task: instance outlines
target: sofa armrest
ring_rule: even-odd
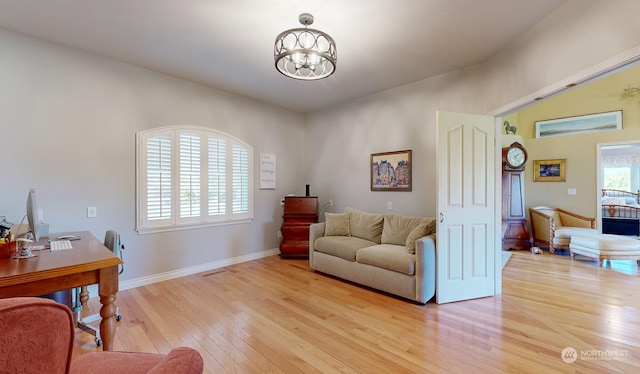
[[[320,237],[324,236],[325,228],[325,222],[321,222],[319,223],[315,223],[310,225],[309,230],[309,266],[314,269],[313,259],[314,249],[314,244],[316,240]]]
[[[435,233],[421,238],[416,241],[416,300],[423,303],[427,302],[435,295],[436,265],[436,235]]]
[[[170,374],[180,373],[189,374],[202,374],[204,369],[203,359],[199,352],[194,349],[187,347],[178,347],[169,352],[167,355],[154,353],[129,352],[113,351],[104,351],[90,352],[82,355],[73,360],[69,374],[79,374],[92,373],[96,374],[117,373],[122,373],[137,374],[135,373]]]

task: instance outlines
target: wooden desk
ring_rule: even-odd
[[[114,315],[116,310],[115,302],[118,289],[118,265],[123,264],[120,259],[89,232],[77,232],[68,234],[79,235],[82,239],[72,241],[73,249],[52,252],[48,250],[34,251],[37,257],[26,259],[0,259],[0,298],[23,296],[36,296],[93,284],[98,284],[100,301],[102,305],[100,312],[102,319],[100,324],[101,336],[103,343],[103,350],[112,350],[116,324]],[[38,334],[36,330],[32,333]]]

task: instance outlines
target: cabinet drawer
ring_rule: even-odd
[[[315,216],[317,213],[317,197],[301,197],[289,196],[285,197],[284,210],[284,215],[310,215]]]

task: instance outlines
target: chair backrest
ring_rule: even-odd
[[[546,212],[550,217],[554,218],[555,226],[558,227],[563,226],[563,223],[562,218],[558,211],[557,210],[554,210]]]
[[[37,373],[60,374],[69,372],[72,359],[75,330],[72,314],[68,307],[52,300],[33,297],[17,297],[15,298],[0,299],[0,329],[2,336],[0,340],[0,366],[2,372],[13,373]]]
[[[551,234],[551,222],[553,219],[554,228],[558,228],[562,226],[561,216],[557,208],[544,206],[529,207],[530,215],[530,221],[534,243],[540,243],[547,246],[552,241]]]
[[[549,207],[545,206],[538,206],[529,208],[538,212],[542,213],[550,218],[554,218],[555,220],[555,225],[557,226],[561,226],[562,224],[561,217],[559,213],[556,208]]]
[[[120,235],[114,230],[108,230],[105,234],[104,245],[113,252],[116,256],[121,257],[121,251],[124,247],[120,240]]]
[[[120,236],[115,230],[108,230],[105,235],[104,244],[108,249],[112,251],[115,255],[121,259],[123,259],[122,252],[124,249],[124,245],[121,243]],[[123,265],[121,265],[119,272],[122,273],[123,271]]]

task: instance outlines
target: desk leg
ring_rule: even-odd
[[[90,294],[89,296],[88,288],[87,286],[83,286],[81,287],[80,298],[81,305],[84,309],[85,308],[87,307],[87,303],[89,299]]]
[[[101,269],[100,272],[99,295],[102,306],[100,310],[100,315],[102,318],[100,325],[100,335],[103,342],[103,351],[109,351],[113,350],[113,342],[116,326],[115,314],[116,308],[115,302],[118,289],[118,266],[114,266],[109,268]]]

